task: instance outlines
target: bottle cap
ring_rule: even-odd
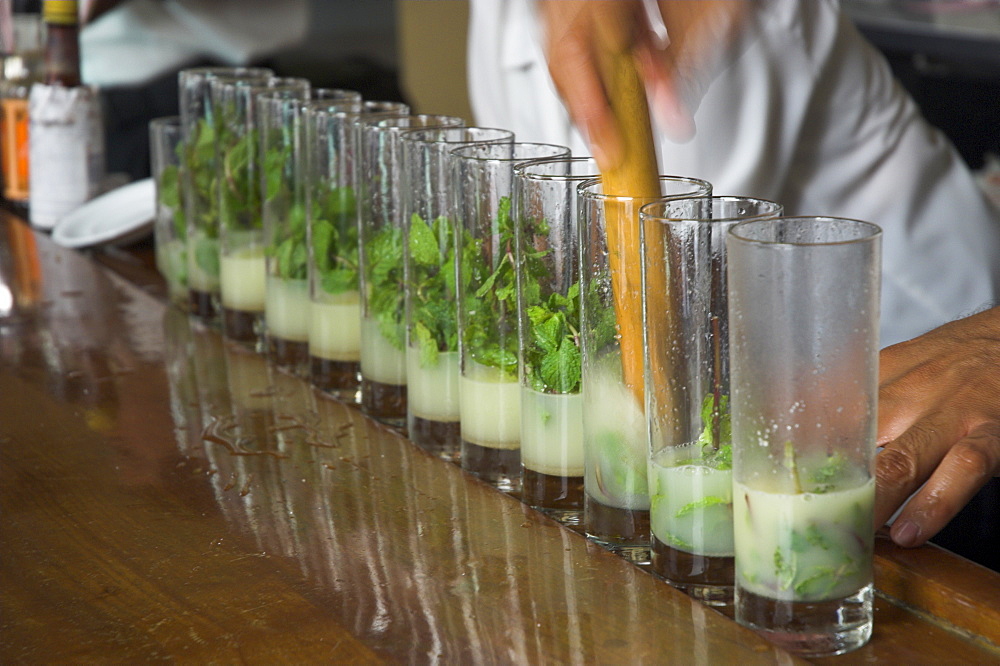
[[[78,25],[78,0],[44,0],[43,9],[43,19],[46,23],[58,25]]]

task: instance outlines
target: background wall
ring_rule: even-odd
[[[472,125],[473,119],[466,82],[466,36],[469,11],[468,0],[397,0],[397,44],[399,77],[404,96],[417,113],[435,113],[459,116]]]

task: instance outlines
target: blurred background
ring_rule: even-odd
[[[108,171],[127,174],[129,179],[145,178],[149,170],[147,129],[150,118],[177,114],[176,72],[189,66],[251,64],[270,66],[280,75],[309,77],[315,87],[338,87],[358,90],[365,98],[406,101],[417,111],[457,115],[473,122],[467,94],[465,56],[469,0],[85,0],[80,4],[87,22],[81,33],[84,81],[102,87],[106,125]],[[992,155],[1000,155],[1000,3],[996,0],[842,0],[852,20],[886,57],[903,85],[910,91],[931,123],[944,130],[973,169],[984,170]],[[16,11],[41,4],[36,0],[0,0],[0,4],[12,3]]]

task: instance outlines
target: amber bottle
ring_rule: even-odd
[[[43,19],[47,25],[47,38],[45,50],[45,83],[51,85],[59,85],[73,87],[81,85],[79,37],[78,0],[45,0],[43,6]]]

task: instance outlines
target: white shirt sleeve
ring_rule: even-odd
[[[883,346],[907,339],[993,303],[1000,285],[1000,220],[949,141],[922,118],[915,104],[895,80],[884,58],[860,35],[833,0],[782,0],[760,4],[747,47],[711,82],[695,116],[697,131],[692,141],[676,144],[657,131],[657,146],[661,173],[701,177],[712,183],[716,194],[756,196],[782,202],[788,214],[842,216],[877,223],[884,231],[881,339]],[[469,46],[470,93],[477,123],[513,129],[516,139],[568,144],[577,156],[589,154],[578,132],[573,129],[549,77],[530,0],[472,0]]]

